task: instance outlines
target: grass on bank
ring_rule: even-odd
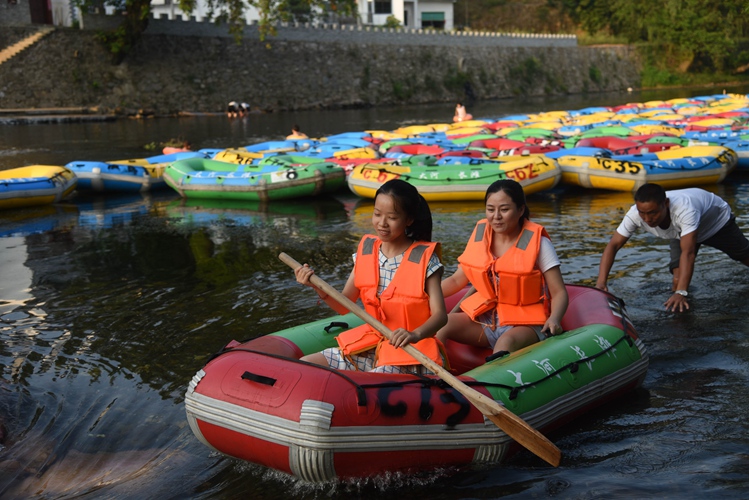
[[[710,65],[705,65],[694,55],[682,52],[678,48],[666,47],[661,44],[640,43],[632,45],[626,38],[613,36],[605,33],[589,34],[585,32],[578,32],[577,36],[578,46],[622,45],[630,45],[634,47],[642,62],[640,88],[708,86],[718,84],[736,84],[749,83],[749,40],[743,40],[738,43],[738,49],[726,59],[726,68],[716,68]]]
[[[618,37],[602,33],[591,34],[583,31],[577,33],[577,39],[578,45],[582,46],[605,45],[628,45],[629,43],[625,37],[621,36]]]

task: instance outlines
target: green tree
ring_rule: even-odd
[[[107,48],[111,54],[115,64],[120,64],[137,42],[147,27],[150,14],[150,0],[116,0],[112,1],[90,0],[79,0],[75,3],[84,11],[93,7],[98,7],[103,9],[104,5],[111,5],[124,13],[123,19],[120,25],[112,31],[99,33],[97,37]]]
[[[651,0],[551,0],[559,2],[565,12],[584,30],[591,34],[603,32],[616,36],[623,36],[631,43],[646,43],[661,48],[659,52],[681,59],[680,65],[686,68],[723,70],[729,65],[740,40],[746,36],[749,29],[745,0],[724,0],[720,1],[700,0],[664,0],[656,5]]]
[[[387,17],[386,22],[383,27],[390,28],[397,28],[401,26],[400,22],[395,16],[391,15]]]
[[[475,30],[482,30],[506,32],[565,33],[573,32],[575,27],[568,16],[563,14],[560,0],[457,0],[453,7],[455,26],[459,28],[469,28]]]

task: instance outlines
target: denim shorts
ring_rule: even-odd
[[[716,234],[697,245],[697,252],[702,244],[715,248],[723,252],[732,259],[741,262],[749,258],[749,242],[735,222],[735,216],[732,214],[729,220]],[[671,272],[679,266],[681,254],[680,241],[678,238],[670,241],[670,258],[669,269]]]
[[[500,336],[509,330],[515,327],[514,325],[503,326],[499,326],[499,322],[496,310],[494,310],[483,314],[476,318],[476,321],[482,325],[484,333],[492,349],[493,349]],[[540,325],[524,325],[534,330],[540,341],[546,339],[546,335],[541,332],[542,326]],[[495,328],[491,327],[492,323],[498,326]],[[493,318],[495,322],[491,322]]]

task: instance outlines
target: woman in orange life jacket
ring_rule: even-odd
[[[338,369],[357,370],[387,373],[405,373],[426,374],[430,372],[401,348],[411,344],[441,365],[445,359],[443,346],[435,337],[436,332],[446,324],[447,318],[441,287],[441,280],[444,269],[439,258],[441,251],[439,243],[431,243],[432,223],[431,213],[427,203],[414,186],[402,180],[394,179],[383,184],[376,192],[372,223],[376,235],[365,235],[360,242],[354,258],[354,267],[341,293],[353,301],[360,298],[367,312],[385,324],[394,333],[389,341],[367,324],[341,333],[337,338],[339,346],[305,356],[303,360]],[[306,263],[295,271],[297,281],[315,289],[322,300],[338,313],[343,314],[349,311],[309,282],[313,271]]]
[[[503,351],[512,352],[542,340],[547,336],[562,333],[561,321],[568,304],[568,297],[560,269],[560,262],[544,228],[530,221],[524,193],[520,184],[513,180],[503,179],[490,184],[485,196],[485,219],[478,222],[463,254],[458,258],[459,264],[457,271],[442,283],[443,294],[448,297],[471,283],[471,288],[455,310],[449,314],[447,325],[438,332],[437,337],[444,342],[448,339],[472,345],[492,348],[494,353]]]

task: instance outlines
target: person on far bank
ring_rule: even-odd
[[[473,119],[472,115],[468,114],[465,107],[462,103],[458,102],[456,105],[453,121],[457,123],[457,122],[461,122]]]
[[[424,375],[433,373],[400,348],[410,344],[440,365],[444,365],[446,358],[442,344],[435,338],[435,333],[446,323],[447,315],[440,283],[444,268],[440,262],[440,244],[432,241],[432,218],[428,204],[414,186],[400,179],[393,179],[382,184],[376,192],[372,220],[374,235],[365,235],[361,240],[354,258],[354,266],[341,293],[353,301],[361,299],[366,311],[393,331],[390,341],[367,324],[343,332],[336,337],[338,346],[304,356],[301,360],[340,370],[356,370],[384,373],[407,373]],[[339,314],[347,314],[346,308],[309,281],[314,271],[305,263],[294,271],[298,283],[314,288],[321,299]]]
[[[228,103],[226,112],[228,117],[230,118],[234,118],[238,117],[240,112],[240,107],[239,105],[236,101],[232,101]]]
[[[458,292],[470,283],[471,287],[459,304],[460,309],[449,313],[447,325],[437,333],[437,338],[443,342],[449,339],[474,346],[492,348],[494,353],[512,352],[563,332],[561,322],[569,301],[560,268],[560,261],[545,229],[531,220],[522,186],[514,180],[504,179],[490,184],[485,195],[485,218],[478,221],[462,255],[458,258],[459,264],[456,272],[442,282],[443,293],[446,297]]]
[[[656,236],[670,240],[670,257],[669,269],[672,274],[672,294],[664,304],[666,310],[682,312],[689,309],[688,292],[693,273],[696,256],[701,245],[713,247],[725,253],[732,259],[749,266],[749,242],[736,223],[730,207],[723,199],[710,192],[697,188],[666,191],[658,184],[649,183],[639,187],[634,196],[635,204],[629,210],[607,245],[601,257],[596,287],[607,292],[607,281],[617,253],[637,230],[641,228]]]

